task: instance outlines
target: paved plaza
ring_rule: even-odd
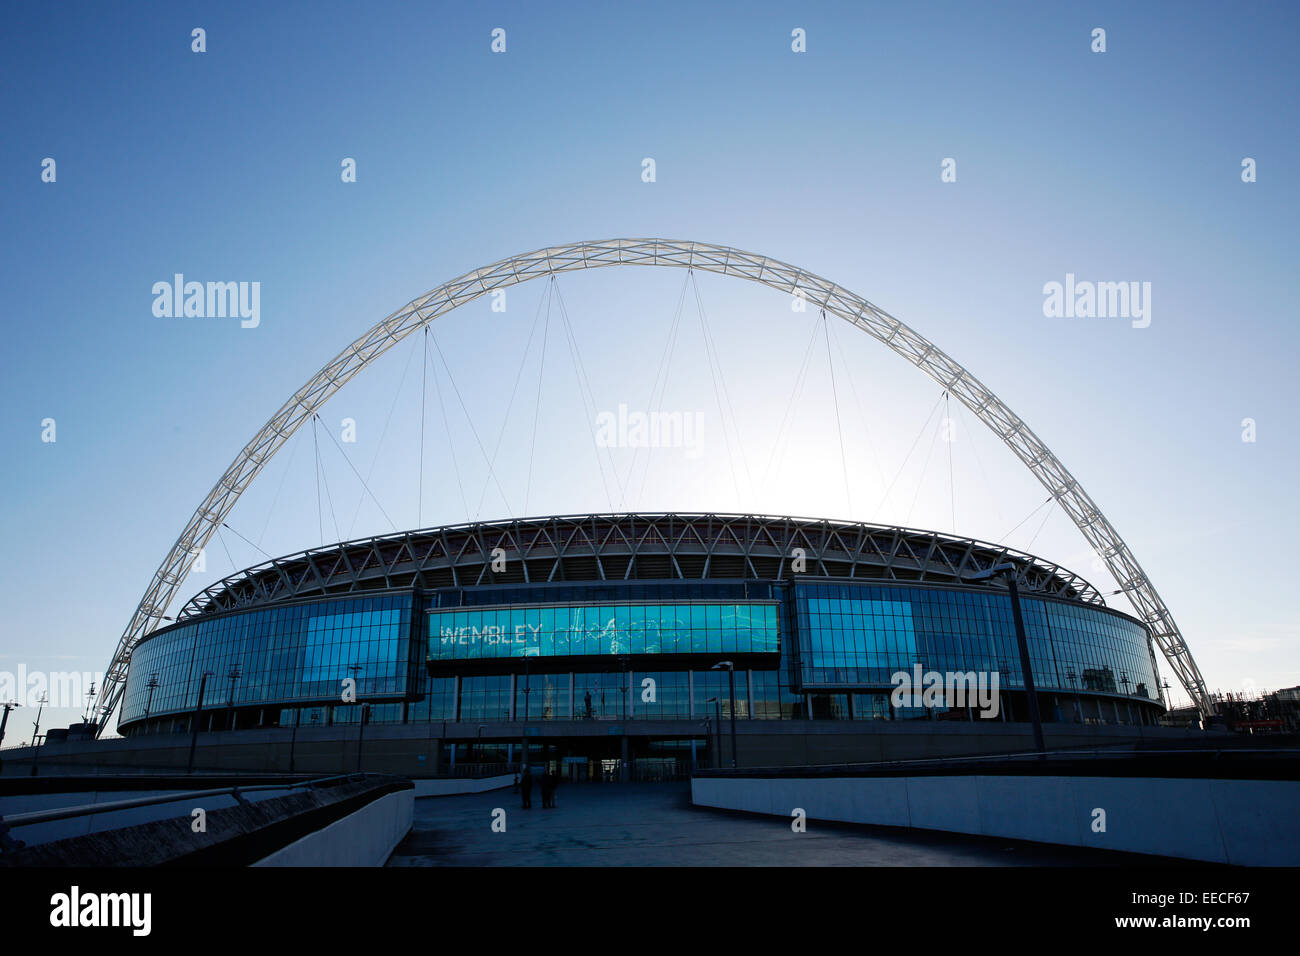
[[[1052,865],[1078,866],[1135,865],[1162,861],[1148,857],[940,833],[908,832],[808,822],[807,832],[794,834],[788,820],[692,807],[688,783],[653,784],[571,784],[560,787],[554,809],[542,809],[535,789],[532,810],[520,809],[520,797],[509,789],[474,795],[417,799],[413,830],[392,854],[388,866],[997,866]],[[505,809],[506,832],[493,832],[491,825],[495,808]]]

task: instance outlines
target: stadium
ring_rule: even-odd
[[[1048,561],[990,543],[913,529],[790,517],[675,513],[561,516],[456,525],[351,541],[271,560],[226,578],[190,598],[172,623],[142,639],[130,657],[118,731],[131,739],[165,736],[298,728],[367,739],[367,753],[391,770],[442,772],[470,763],[550,763],[572,779],[658,777],[716,765],[755,766],[956,752],[990,752],[1025,746],[1029,708],[1014,622],[1013,593],[997,571],[1015,576],[1033,683],[1050,742],[1068,744],[1139,734],[1163,713],[1149,631],[1138,620],[1110,608],[1088,581]],[[895,674],[923,671],[995,674],[999,691],[994,717],[965,706],[895,706]]]
[[[626,238],[569,243],[511,256],[447,281],[373,325],[296,390],[241,449],[186,522],[127,622],[80,732],[98,739],[116,712],[119,741],[102,740],[93,760],[129,759],[142,766],[281,771],[373,769],[420,777],[544,761],[572,779],[644,779],[721,766],[788,766],[1130,744],[1168,735],[1156,650],[1204,719],[1212,714],[1210,695],[1169,609],[1117,530],[1062,462],[1002,400],[937,345],[859,295],[790,263],[727,246],[683,240]],[[752,514],[622,512],[509,519],[415,530],[322,546],[235,572],[179,605],[182,584],[241,496],[295,433],[306,426],[315,439],[324,403],[394,346],[465,304],[533,279],[611,267],[684,269],[681,301],[698,271],[763,285],[849,323],[916,367],[995,434],[1075,526],[1134,616],[1110,608],[1097,588],[1066,568],[996,543],[904,527]],[[944,681],[943,700],[917,692],[936,674]],[[975,704],[952,693],[960,680],[977,691]]]

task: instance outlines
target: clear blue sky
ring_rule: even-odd
[[[1300,684],[1294,604],[1297,296],[1297,7],[1289,4],[745,4],[9,4],[0,50],[3,359],[0,670],[102,670],[142,591],[191,512],[240,448],[292,391],[363,329],[442,281],[511,254],[576,239],[654,235],[725,243],[791,261],[855,290],[933,339],[1002,396],[1062,458],[1120,529],[1173,610],[1211,687],[1234,691]],[[736,416],[723,430],[693,307],[686,310],[664,407],[701,413],[707,434],[699,457],[657,451],[626,507],[786,512],[938,527],[1027,547],[1106,585],[1067,518],[1033,512],[1045,493],[967,412],[950,447],[933,441],[937,387],[847,325],[832,330],[837,391],[830,390],[824,344],[814,353],[785,454],[771,454],[814,323],[776,293],[705,275],[699,286]],[[405,343],[333,399],[322,415],[336,435],[343,416],[359,423],[348,453],[398,527],[519,514],[609,507],[556,313],[538,398],[539,347],[523,348],[546,288],[535,282],[512,291],[504,317],[479,302],[438,322],[437,335],[485,445],[504,435],[497,469],[507,496],[483,492],[487,469],[443,375],[450,434],[428,381],[423,512],[418,507],[421,358]],[[670,270],[610,270],[559,279],[599,409],[644,408],[684,277]],[[328,438],[318,437],[336,515],[317,505],[312,435],[304,430],[238,504],[230,526],[277,555],[335,539],[390,530]],[[151,286],[179,272],[194,280],[261,282],[261,324],[154,317]],[[1152,322],[1044,317],[1042,286],[1065,278],[1152,283]],[[182,595],[262,556],[228,533]],[[10,720],[10,744],[31,731],[28,711]],[[834,408],[838,396],[848,453],[842,466]],[[342,158],[357,159],[358,182],[340,183]],[[492,28],[507,30],[507,53],[489,52]],[[1092,28],[1107,29],[1107,53],[1090,52]],[[510,418],[505,409],[520,361],[526,366]],[[944,157],[957,159],[957,182],[939,182]],[[1258,182],[1241,182],[1242,158],[1257,160]],[[191,53],[192,28],[206,29],[207,53]],[[790,52],[793,28],[807,30],[807,53]],[[657,160],[657,183],[641,182],[642,158]],[[1258,441],[1241,442],[1241,419],[1257,420]],[[41,182],[43,158],[57,160],[57,182]],[[57,420],[57,442],[40,441],[44,418]],[[756,479],[737,494],[732,465]],[[541,439],[530,455],[535,405]]]

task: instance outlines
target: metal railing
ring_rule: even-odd
[[[361,780],[370,777],[389,777],[385,774],[365,773],[349,773],[290,783],[267,784],[252,786],[235,786],[202,790],[176,791],[100,803],[64,807],[6,815],[0,815],[0,852],[19,849],[25,844],[10,837],[10,831],[15,828],[79,817],[169,803],[225,796],[232,797],[239,805],[247,805],[244,796],[251,793],[279,790],[287,792],[302,788],[313,789]]]

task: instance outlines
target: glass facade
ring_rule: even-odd
[[[194,711],[204,672],[208,672],[202,705],[204,709],[315,701],[342,703],[346,678],[354,678],[356,699],[405,697],[412,668],[411,633],[412,593],[362,598],[341,598],[325,602],[268,608],[195,620],[172,627],[141,643],[133,653],[122,705],[122,723],[144,717],[146,706],[152,714]],[[150,688],[150,677],[156,678],[156,687]]]
[[[428,656],[431,661],[606,655],[775,653],[779,652],[777,603],[728,604],[692,602],[660,604],[641,603],[440,609],[428,611]]]
[[[815,580],[777,581],[610,582],[496,586],[352,596],[201,617],[156,632],[135,648],[123,700],[123,725],[149,716],[177,727],[195,708],[202,675],[208,673],[203,710],[232,712],[228,726],[345,724],[359,721],[362,708],[343,699],[346,679],[356,678],[355,698],[370,703],[370,721],[384,723],[706,719],[714,717],[771,720],[970,719],[964,708],[893,707],[888,695],[895,672],[997,672],[1003,696],[1024,691],[1009,596],[1004,590]],[[1118,721],[1133,713],[1124,701],[1160,700],[1145,629],[1134,619],[1094,606],[1024,595],[1022,604],[1033,671],[1046,719]],[[734,700],[727,671],[711,667],[725,658],[735,662]],[[1009,698],[1004,719],[1024,719],[1024,711]]]
[[[912,671],[918,664],[923,671],[997,672],[1002,689],[1024,690],[1009,593],[1002,592],[817,582],[795,585],[800,676],[805,688],[889,687],[893,673]],[[1145,630],[1133,620],[1095,607],[1022,597],[1022,607],[1032,672],[1037,690],[1092,691],[1159,699]],[[824,702],[831,711],[847,706],[836,700]]]

